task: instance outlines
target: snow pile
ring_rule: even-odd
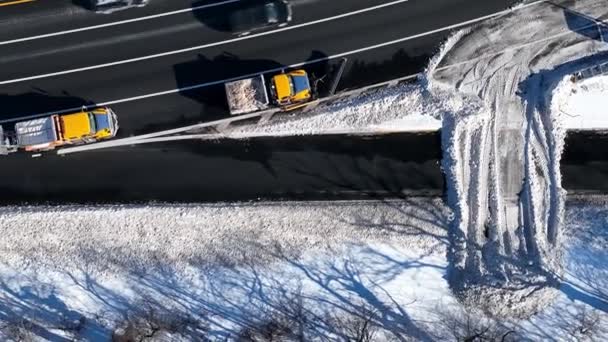
[[[262,78],[258,77],[259,78],[250,78],[226,83],[225,88],[229,107],[231,114],[239,114],[253,112],[263,110],[268,107],[268,101],[267,96],[265,93],[265,85]]]
[[[570,129],[583,130],[608,130],[608,75],[601,75],[577,81],[570,79],[555,91],[559,93],[560,101],[558,109],[561,114],[560,118],[564,125]]]
[[[230,131],[214,134],[214,138],[246,138],[262,136],[291,136],[295,135],[404,132],[423,132],[441,130],[444,112],[458,112],[453,107],[460,107],[468,113],[480,107],[480,99],[489,99],[493,88],[480,85],[492,82],[491,78],[506,87],[504,93],[517,92],[526,76],[586,56],[605,50],[604,38],[608,36],[608,27],[595,18],[601,18],[606,8],[601,2],[588,0],[576,2],[560,1],[552,3],[522,3],[513,7],[513,13],[456,32],[444,43],[439,53],[432,58],[425,74],[407,84],[385,87],[324,103],[310,110],[274,118],[270,121],[261,124],[232,127]],[[591,89],[588,96],[594,96],[593,101],[583,100],[586,96],[572,98],[575,103],[561,109],[570,112],[572,106],[587,106],[581,113],[570,114],[572,119],[561,121],[564,129],[607,129],[608,121],[592,103],[605,100],[601,95],[601,86],[591,85],[594,81],[586,80],[578,87],[584,91]],[[440,96],[430,96],[428,89],[442,88],[442,83],[451,89],[455,80],[443,75],[450,75],[455,70],[461,70],[459,88],[468,89],[465,97],[456,96],[451,90]],[[520,96],[517,100],[521,102],[527,96]],[[465,41],[468,48],[461,47]]]
[[[553,99],[553,90],[559,81],[579,68],[595,61],[587,57],[606,49],[601,33],[603,26],[590,18],[601,18],[608,14],[606,7],[590,1],[542,3],[520,7],[508,15],[487,21],[450,39],[441,53],[431,64],[427,78],[432,93],[439,97],[453,96],[466,98],[468,103],[481,107],[478,113],[454,111],[444,116],[442,132],[444,153],[443,166],[448,178],[448,200],[456,215],[449,232],[452,244],[451,265],[451,285],[463,301],[478,304],[495,314],[524,316],[532,314],[551,301],[556,294],[553,288],[561,271],[561,244],[560,233],[563,220],[564,193],[559,168],[565,130]]]

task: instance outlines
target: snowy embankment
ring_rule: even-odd
[[[367,321],[376,341],[388,339],[446,340],[471,334],[466,319],[474,319],[476,328],[488,329],[487,334],[504,334],[511,330],[511,340],[585,337],[608,338],[608,249],[608,205],[605,198],[589,203],[572,202],[567,211],[568,249],[566,270],[556,303],[526,321],[494,321],[460,305],[455,299],[446,280],[449,212],[440,199],[412,199],[407,201],[340,203],[268,203],[229,205],[187,205],[5,208],[0,211],[1,248],[2,252],[0,318],[4,323],[3,334],[26,333],[51,340],[59,340],[63,337],[103,341],[127,320],[146,330],[141,320],[166,323],[156,337],[173,330],[173,338],[222,340],[271,333],[284,339],[325,340],[354,339],[361,323]],[[584,324],[589,331],[580,332]]]

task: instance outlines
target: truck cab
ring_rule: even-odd
[[[72,143],[91,142],[114,137],[118,128],[116,122],[116,116],[112,110],[108,108],[99,108],[91,111],[84,111],[76,113],[59,116],[61,139],[67,144]]]
[[[312,92],[308,76],[305,70],[300,69],[284,73],[273,76],[271,84],[271,89],[273,101],[279,106],[283,107],[288,110],[293,109],[299,104],[300,104],[310,101],[312,97]]]

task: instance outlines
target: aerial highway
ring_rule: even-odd
[[[121,128],[118,135],[124,137],[224,117],[227,113],[223,89],[208,83],[279,67],[303,64],[319,77],[336,66],[336,57],[348,57],[347,67],[339,89],[355,87],[419,72],[454,26],[504,10],[517,1],[497,0],[416,0],[402,1],[358,0],[340,1],[292,0],[293,21],[285,28],[239,38],[216,23],[235,4],[222,1],[155,0],[147,7],[102,15],[91,13],[67,0],[38,0],[0,8],[0,100],[3,105],[0,121],[36,117],[52,112],[68,111],[82,106],[109,105],[118,113]],[[131,183],[129,199],[176,199],[159,194],[169,186],[161,184],[171,175],[191,182],[178,187],[185,199],[223,198],[216,194],[191,196],[184,192],[188,188],[198,191],[223,191],[226,199],[265,197],[269,193],[318,192],[319,183],[297,177],[281,168],[265,168],[262,159],[244,160],[236,143],[232,148],[215,147],[214,156],[192,150],[207,151],[194,143],[127,147],[63,157],[47,155],[35,159],[26,154],[15,154],[1,159],[0,189],[10,197],[23,200],[100,197],[106,200],[113,194],[121,199],[120,182]],[[427,168],[431,160],[437,170],[436,150],[429,149],[428,154],[411,162],[412,154],[405,149],[396,160],[420,170]],[[315,153],[323,154],[330,144],[305,144],[306,148],[290,149],[289,157],[298,160]],[[235,170],[246,170],[253,162],[257,170],[266,170],[264,186],[253,187],[249,173]],[[266,155],[280,154],[286,147],[281,145],[285,140],[262,144]],[[388,171],[373,171],[379,164],[367,163],[362,168],[373,173],[389,175]],[[364,182],[354,187],[363,192],[376,187]],[[210,178],[208,173],[229,174],[231,178]],[[393,184],[393,188],[409,188],[408,182],[404,181]],[[419,183],[437,188],[442,184],[432,181]],[[338,160],[352,166],[352,159],[345,157]],[[290,178],[289,186],[280,179]]]
[[[271,32],[239,38],[228,32],[217,30],[215,22],[232,4],[213,6],[213,2],[182,3],[182,8],[195,8],[195,10],[160,17],[150,14],[151,18],[88,30],[91,25],[72,24],[57,29],[44,24],[44,31],[29,29],[26,34],[7,29],[0,34],[3,53],[0,57],[0,93],[4,104],[3,119],[69,109],[92,103],[110,103],[120,116],[121,134],[131,135],[193,122],[210,120],[226,114],[223,98],[213,89],[178,90],[246,74],[326,58],[354,51],[349,57],[352,65],[357,65],[382,62],[401,50],[411,57],[430,55],[449,30],[427,35],[379,50],[356,51],[380,44],[427,33],[504,9],[514,1],[500,1],[440,0],[417,1],[413,0],[298,1],[293,2],[293,20],[288,27]],[[328,67],[328,62],[309,66],[322,74]],[[77,18],[93,15],[77,11]],[[410,72],[407,59],[401,68]],[[53,36],[43,36],[63,31],[71,31]],[[63,22],[73,22],[68,14]],[[354,79],[357,75],[347,75],[346,79]],[[401,74],[396,70],[389,77]],[[131,13],[140,13],[135,8]]]

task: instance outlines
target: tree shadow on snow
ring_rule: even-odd
[[[66,320],[78,320],[82,315],[87,317],[83,329],[89,338],[94,335],[99,340],[107,339],[119,322],[130,319],[132,312],[141,311],[141,306],[154,307],[157,313],[184,314],[192,318],[178,333],[188,339],[227,339],[256,340],[255,336],[278,334],[284,339],[317,340],[356,340],[356,322],[368,322],[369,327],[400,340],[412,339],[431,340],[423,324],[413,320],[408,313],[407,303],[398,303],[383,286],[388,282],[396,279],[406,270],[442,267],[419,260],[404,260],[379,250],[363,246],[355,255],[336,258],[326,258],[303,261],[277,246],[259,244],[254,241],[243,241],[243,248],[258,253],[272,254],[275,262],[270,268],[253,255],[229,267],[220,267],[216,261],[190,259],[191,265],[198,269],[197,276],[178,277],[169,257],[160,255],[156,256],[157,266],[141,267],[141,261],[131,258],[128,250],[113,249],[109,252],[98,248],[80,269],[76,268],[63,272],[63,282],[47,282],[41,279],[10,280],[17,284],[25,284],[17,291],[3,283],[0,287],[0,321],[7,322],[18,316],[36,323],[35,333],[41,337],[59,341],[65,340],[62,334],[53,334],[53,328]],[[99,260],[116,261],[114,274],[122,274],[126,285],[110,287],[97,279],[88,262],[102,265]],[[90,312],[78,313],[71,309],[60,298],[77,294],[93,305]]]
[[[107,336],[109,332],[101,325],[94,322],[89,322],[84,314],[68,307],[53,284],[37,278],[26,278],[27,285],[21,286],[18,282],[24,278],[0,279],[0,332],[7,338],[18,339],[28,337],[54,341],[71,341],[85,332],[87,336],[99,338]]]
[[[411,317],[409,305],[393,297],[386,285],[399,279],[408,279],[405,272],[416,273],[431,269],[444,274],[445,266],[426,261],[424,255],[412,258],[366,245],[349,246],[349,252],[334,255],[322,254],[303,259],[299,255],[278,245],[262,242],[255,236],[239,236],[229,243],[235,248],[215,254],[214,260],[205,253],[184,256],[183,261],[196,271],[185,277],[181,276],[172,257],[155,252],[147,264],[132,254],[128,247],[107,250],[102,247],[81,249],[75,256],[83,265],[60,272],[52,281],[20,275],[20,279],[3,277],[0,281],[0,321],[6,323],[22,317],[34,324],[28,326],[36,336],[60,341],[67,340],[55,327],[71,327],[64,322],[79,321],[82,316],[87,317],[80,334],[105,341],[119,323],[132,319],[132,313],[142,312],[142,308],[151,307],[158,313],[165,313],[173,317],[186,314],[190,318],[175,332],[189,340],[216,339],[259,340],[260,335],[281,340],[357,340],[356,327],[364,323],[381,339],[385,336],[395,340],[433,340],[437,323],[417,321]],[[585,281],[585,288],[597,289],[595,293],[586,290],[586,299],[574,294],[572,298],[588,303],[587,296],[606,296],[606,284],[598,283],[597,268],[578,271],[577,279]],[[445,224],[445,212],[412,200],[416,208],[428,211],[424,224]],[[77,294],[93,305],[88,312],[78,312],[68,306],[66,298]],[[100,268],[105,273],[120,275],[124,285],[111,285],[95,275]],[[441,244],[446,244],[445,236],[429,236]],[[561,329],[570,329],[567,325],[557,325]],[[387,222],[392,227],[400,223]]]

